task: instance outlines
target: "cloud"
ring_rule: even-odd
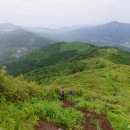
[[[130,16],[129,18],[130,10],[129,6],[130,4],[130,0],[0,0],[0,22],[9,22],[17,24],[27,25],[36,26],[49,26],[47,27],[54,26],[66,26],[80,24],[96,24],[108,22],[113,20],[117,20],[125,22],[130,22]]]

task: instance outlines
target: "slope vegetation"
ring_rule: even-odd
[[[84,121],[83,119],[90,118],[89,115],[103,115],[103,117],[107,117],[109,123],[111,123],[114,130],[125,130],[129,127],[130,119],[129,101],[130,97],[130,53],[118,50],[119,49],[106,47],[100,48],[95,47],[87,44],[77,43],[74,46],[74,43],[59,43],[40,49],[45,51],[31,52],[34,53],[34,61],[36,61],[31,63],[33,57],[30,53],[28,56],[28,64],[30,65],[28,68],[34,63],[36,66],[37,62],[39,66],[35,68],[35,67],[27,71],[23,71],[25,78],[29,80],[29,82],[25,81],[22,76],[15,78],[8,76],[1,72],[1,100],[3,108],[1,111],[7,115],[1,117],[4,121],[1,126],[7,129],[6,121],[8,118],[12,120],[7,124],[11,125],[12,129],[21,128],[25,129],[25,125],[29,122],[30,130],[32,127],[32,125],[37,124],[38,120],[42,121],[47,120],[48,122],[55,123],[55,125],[61,128],[66,129],[76,128],[80,130],[82,125]],[[66,99],[71,101],[75,103],[74,108],[62,109],[62,103],[59,101],[58,90],[60,86],[64,86]],[[91,118],[89,124],[94,124],[97,130],[102,128],[100,123],[99,118]],[[59,55],[64,52],[73,51],[75,50],[75,55]],[[68,93],[70,89],[74,89],[75,93],[73,96]],[[8,111],[12,111],[8,115],[5,111],[8,105]],[[15,114],[19,114],[17,113],[22,113],[18,119],[16,118]],[[88,115],[86,116],[82,114],[83,110]],[[16,70],[17,74],[22,73],[22,69],[21,71],[17,71]],[[40,86],[36,85],[32,80],[37,82]],[[12,67],[12,73],[16,71]],[[23,58],[21,64],[21,67],[23,64]],[[77,111],[81,108],[81,112]],[[59,54],[55,56],[56,52]],[[15,63],[14,66],[19,65]],[[89,109],[89,112],[85,111]],[[14,123],[19,125],[13,125]],[[24,118],[19,118],[22,116]],[[18,120],[18,123],[15,122]],[[16,108],[14,104],[16,104]],[[20,60],[19,63],[20,66]]]
[[[34,126],[37,124],[38,120],[43,119],[50,124],[56,124],[54,125],[60,128],[61,126],[63,129],[80,128],[82,121],[82,114],[78,111],[73,108],[63,109],[62,108],[62,104],[59,100],[59,97],[54,88],[43,88],[37,85],[36,83],[32,82],[28,82],[24,80],[22,76],[20,76],[16,78],[9,76],[2,70],[0,70],[0,129],[5,130],[34,130]]]
[[[49,80],[54,79],[59,76],[67,76],[75,73],[84,71],[86,69],[97,68],[102,68],[106,67],[110,64],[119,64],[130,65],[130,53],[119,50],[115,48],[100,48],[92,47],[90,48],[82,53],[81,53],[77,55],[67,62],[62,63],[62,61],[60,64],[52,65],[48,66],[40,67],[37,69],[35,69],[27,73],[25,73],[26,77],[30,80],[38,81],[36,82],[40,84],[43,83],[41,82],[45,83]]]
[[[51,45],[50,45],[37,50],[33,51],[32,52],[17,60],[6,63],[9,73],[14,74],[12,75],[17,75],[21,73],[23,74],[28,72],[34,69],[39,68],[45,66],[55,65],[55,64],[68,62],[69,61],[76,56],[83,53],[85,50],[89,50],[89,49],[94,47],[92,46],[87,44],[79,43],[59,43]]]
[[[25,77],[30,80],[33,80],[44,86],[50,86],[54,88],[59,88],[60,86],[64,86],[67,95],[69,90],[73,88],[75,91],[76,95],[72,96],[66,95],[68,99],[76,103],[76,107],[89,109],[91,111],[96,111],[97,113],[104,114],[112,124],[114,130],[121,130],[125,129],[129,126],[130,118],[129,120],[130,113],[129,109],[130,87],[130,53],[124,52],[119,50],[115,48],[95,48],[88,50],[83,53],[76,56],[71,61],[64,64],[59,64],[47,67],[43,67],[34,70],[25,74]]]

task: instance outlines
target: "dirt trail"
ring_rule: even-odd
[[[46,122],[47,121],[42,120],[41,119],[35,127],[35,130],[58,130],[59,128],[54,125],[54,124]]]
[[[68,100],[62,100],[63,103],[62,108],[75,107],[75,103],[72,102]]]
[[[82,126],[83,128],[83,130],[113,130],[113,129],[110,123],[104,115],[96,113],[97,112],[93,112],[86,110],[88,109],[77,109],[84,114],[84,118]],[[35,127],[35,130],[64,130],[62,129],[61,129],[55,126],[54,124],[46,122],[47,121],[42,120],[41,119]],[[75,107],[75,103],[72,102],[67,100],[63,100],[63,102],[62,100],[63,104],[62,108],[65,109],[69,107]]]
[[[113,130],[113,129],[110,123],[105,116],[101,114],[97,114],[96,112],[91,112],[86,109],[80,109],[78,110],[84,114],[84,121],[82,126],[84,130]],[[70,107],[75,107],[75,104],[73,102],[65,100],[61,101],[63,102],[63,106],[61,107],[65,108]]]

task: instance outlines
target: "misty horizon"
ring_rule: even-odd
[[[130,7],[129,9],[130,1],[128,0],[123,1],[121,0],[108,0],[110,1],[104,0],[105,1],[99,0],[36,0],[38,1],[32,0],[3,0],[5,1],[1,1],[0,8],[0,23],[11,23],[17,25],[34,27],[38,27],[55,28],[72,26],[85,25],[98,25],[106,23],[113,21],[118,21],[124,23],[130,23],[130,17],[127,16],[130,12]]]
[[[30,26],[26,26],[18,24],[6,22],[4,23],[0,23],[0,25],[6,25],[4,26],[8,25],[12,25],[21,27],[26,28],[39,28],[52,29],[60,29],[64,28],[62,29],[67,28],[80,27],[78,28],[87,27],[94,27],[107,24],[111,23],[115,23],[113,22],[118,23],[130,24],[130,23],[117,21],[115,20],[112,21],[110,21],[100,24],[92,24],[94,25],[90,24],[76,25],[72,25],[68,26],[70,25],[66,26],[65,25],[61,26],[54,27],[42,26],[35,26],[37,25]]]

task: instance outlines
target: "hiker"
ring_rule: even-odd
[[[60,88],[60,92],[61,100],[64,100],[64,88],[62,88],[64,87]]]
[[[74,90],[72,88],[69,92],[70,95],[74,95]]]

